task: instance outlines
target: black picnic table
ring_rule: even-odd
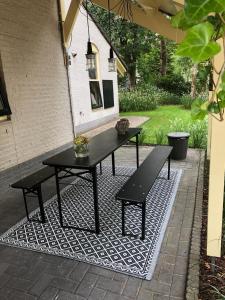
[[[141,128],[129,128],[125,135],[118,135],[118,134],[115,128],[111,128],[92,138],[89,143],[89,156],[82,158],[75,157],[74,149],[72,147],[43,161],[43,164],[51,166],[55,168],[56,185],[58,206],[60,223],[61,227],[66,228],[70,228],[92,232],[99,234],[100,230],[99,218],[98,195],[97,172],[97,165],[110,155],[112,156],[112,172],[115,177],[115,159],[114,152],[120,147],[128,142],[131,138],[136,137],[136,157],[137,169],[139,166],[139,158],[138,137],[141,131]],[[59,183],[64,179],[73,176],[78,177],[93,183],[94,214],[95,220],[95,230],[88,228],[83,228],[71,226],[63,223],[63,218]],[[92,176],[92,180],[82,175],[89,172]],[[82,171],[77,173],[73,172],[74,169],[79,169]]]

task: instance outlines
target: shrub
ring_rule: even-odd
[[[165,139],[166,135],[165,130],[164,130],[161,128],[159,128],[156,132],[155,130],[155,134],[156,144],[161,145],[166,143]]]
[[[180,118],[176,118],[172,121],[170,121],[169,130],[168,132],[177,132],[188,131],[189,125],[189,124],[182,122],[184,121]]]
[[[175,74],[172,74],[168,75],[162,76],[157,79],[155,83],[157,87],[164,90],[169,92],[170,93],[175,94],[179,96],[190,93],[191,87],[190,83],[185,81],[182,76]]]
[[[190,111],[193,101],[195,100],[189,95],[185,95],[181,97],[181,103],[184,107],[185,109],[189,109]]]
[[[146,131],[143,127],[139,136],[139,144],[142,145],[144,144],[144,141],[147,135],[146,136]]]
[[[119,99],[120,109],[121,112],[142,111],[146,111],[153,110],[157,108],[157,96],[154,90],[155,89],[143,88],[137,88],[137,89],[130,91],[121,91],[119,95]]]
[[[203,148],[205,149],[207,145],[207,121],[203,120],[205,121],[196,120],[190,127],[190,141],[193,148]]]
[[[181,103],[180,96],[175,95],[163,90],[161,90],[156,87],[149,84],[144,84],[137,86],[137,88],[131,91],[123,90],[120,91],[119,95],[120,111],[122,112],[143,111],[147,111],[156,109],[158,105],[175,105]]]
[[[181,97],[174,94],[172,94],[166,91],[161,90],[159,93],[158,97],[158,101],[157,101],[159,105],[179,105],[181,102],[180,97],[181,99]]]

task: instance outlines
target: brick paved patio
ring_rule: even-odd
[[[172,162],[172,167],[183,168],[183,174],[170,220],[165,236],[154,275],[152,281],[145,281],[107,270],[87,264],[58,257],[0,245],[0,299],[30,300],[35,299],[63,299],[68,300],[73,299],[82,300],[87,299],[106,300],[127,299],[148,300],[165,299],[178,300],[184,299],[189,245],[195,202],[195,198],[201,151],[190,149],[186,160],[181,162]],[[3,232],[25,216],[21,192],[7,187],[9,183],[14,181],[19,176],[15,171],[15,179],[12,174],[2,182],[0,194],[0,232]],[[116,162],[120,165],[135,165],[135,151],[133,147],[123,147],[116,152]],[[47,199],[56,193],[54,179],[51,179],[43,185],[44,198]],[[140,147],[140,158],[144,159],[152,147]],[[35,201],[30,205],[31,209],[36,208]]]

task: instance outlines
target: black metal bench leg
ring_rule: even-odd
[[[139,134],[137,134],[136,137],[136,160],[137,168],[139,168]]]
[[[145,201],[142,205],[142,231],[141,240],[144,240],[145,238],[145,226],[146,212],[146,204]]]
[[[115,155],[113,151],[112,153],[112,173],[114,177],[115,175]]]
[[[57,199],[59,214],[60,224],[62,228],[63,226],[63,218],[62,214],[61,201],[60,190],[59,185],[58,170],[55,166],[55,171],[56,187],[57,195]]]
[[[25,191],[23,188],[23,194],[24,200],[25,208],[27,219],[30,223],[30,221],[29,214],[27,204]]]
[[[169,155],[168,160],[168,180],[170,180],[170,171],[171,159]]]
[[[98,194],[97,177],[97,171],[95,166],[91,171],[92,175],[93,185],[93,189],[94,205],[94,209],[95,225],[95,230],[96,234],[99,234],[100,232],[99,214],[98,201]]]
[[[126,202],[122,201],[122,236],[125,236],[125,203]]]
[[[44,223],[46,222],[45,214],[44,210],[43,201],[41,188],[41,184],[37,189],[38,196],[39,206],[40,208],[41,222]]]

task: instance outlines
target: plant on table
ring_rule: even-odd
[[[88,143],[89,141],[87,137],[85,136],[80,135],[80,136],[75,137],[74,141],[73,141],[75,153],[76,157],[84,157],[88,156]]]
[[[213,81],[213,91],[209,102],[201,103],[203,102],[197,100],[193,105],[192,113],[194,118],[203,119],[209,113],[215,118],[220,121],[224,121],[225,95],[225,0],[186,0],[185,3],[184,9],[180,11],[177,15],[172,18],[172,25],[186,31],[186,35],[184,39],[178,47],[176,54],[180,56],[191,58],[194,63],[199,64],[210,60],[214,72],[218,75],[216,81]],[[217,69],[213,62],[213,58],[221,51],[223,51],[223,60],[221,68]],[[222,48],[218,42],[221,38],[223,42],[223,46]]]

